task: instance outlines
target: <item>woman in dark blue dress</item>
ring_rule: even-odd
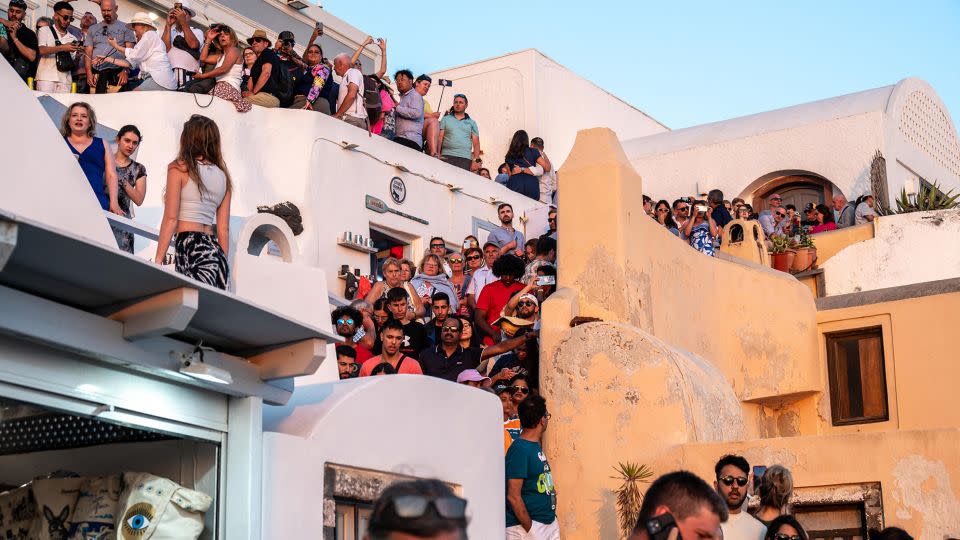
[[[528,134],[523,130],[519,130],[514,133],[504,161],[510,168],[510,176],[506,185],[509,189],[534,199],[540,199],[540,186],[538,176],[548,171],[550,166],[543,158],[539,151],[530,147]]]
[[[102,208],[119,215],[124,215],[118,203],[118,184],[114,160],[109,148],[101,138],[94,136],[96,125],[96,116],[91,106],[84,102],[78,102],[71,105],[64,114],[61,121],[60,131],[71,151],[75,156]]]

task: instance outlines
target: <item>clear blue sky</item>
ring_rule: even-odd
[[[675,129],[891,84],[909,75],[927,79],[945,102],[956,124],[960,116],[960,0],[916,1],[824,1],[662,2],[590,0],[586,2],[529,0],[472,2],[323,0],[324,8],[371,35],[387,37],[390,71],[406,66],[416,73],[434,71],[533,47]],[[395,14],[384,11],[388,5],[397,6]]]

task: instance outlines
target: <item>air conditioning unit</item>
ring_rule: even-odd
[[[292,8],[297,10],[301,10],[306,8],[310,5],[301,0],[287,0],[287,5]]]

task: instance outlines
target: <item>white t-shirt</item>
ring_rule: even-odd
[[[861,202],[857,207],[855,213],[855,224],[858,225],[863,224],[868,222],[865,216],[876,216],[876,213],[873,208],[869,206],[866,202]]]
[[[143,34],[134,47],[125,49],[126,60],[135,67],[139,67],[141,71],[147,73],[157,84],[169,90],[175,90],[178,85],[170,64],[166,49],[160,37],[156,31],[150,30]]]
[[[36,80],[41,81],[57,82],[67,84],[72,83],[72,76],[71,72],[61,72],[57,70],[56,63],[56,53],[41,56],[37,67]],[[53,28],[48,26],[39,30],[38,41],[38,45],[52,47],[56,46],[53,33]],[[71,43],[77,41],[74,36],[66,32],[60,35],[58,31],[59,41],[63,44]]]
[[[363,104],[364,85],[362,73],[357,68],[350,68],[344,75],[340,84],[337,105],[338,110],[347,96],[349,84],[352,83],[356,85],[358,90],[354,103],[344,114],[352,116],[362,119],[368,117]]]
[[[177,26],[172,28],[170,37],[171,47],[168,53],[170,64],[173,69],[182,69],[189,72],[199,72],[199,61],[187,52],[172,45],[177,36],[182,36],[185,34]],[[196,38],[201,49],[205,40],[203,33],[199,29],[191,28],[192,31]]]
[[[731,513],[727,522],[721,524],[724,540],[763,540],[766,532],[766,526],[743,509],[739,513],[735,514]]]

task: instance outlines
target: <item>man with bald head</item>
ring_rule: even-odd
[[[838,228],[850,227],[854,224],[855,216],[855,210],[852,205],[849,204],[843,195],[838,195],[833,198],[833,205],[835,216],[835,220]]]
[[[102,21],[88,29],[84,43],[88,61],[85,63],[86,79],[91,93],[112,93],[122,90],[127,84],[129,69],[107,62],[101,62],[96,65],[89,59],[95,59],[99,57],[107,57],[113,59],[125,59],[124,54],[116,50],[109,42],[110,37],[114,39],[126,48],[133,48],[137,40],[132,30],[124,23],[117,20],[116,0],[101,0],[100,5]]]
[[[368,130],[367,113],[363,103],[364,86],[363,75],[359,70],[352,66],[350,56],[346,54],[339,54],[334,59],[334,71],[342,78],[339,88],[336,111],[333,116],[359,128]]]

